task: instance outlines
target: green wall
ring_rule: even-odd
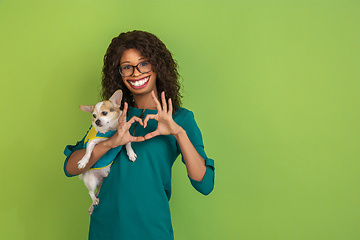
[[[173,168],[173,195],[170,202],[176,240],[216,239],[273,240],[360,240],[360,193],[359,189],[360,131],[359,97],[360,93],[360,1],[308,1],[262,0],[217,1],[193,0],[83,1],[79,0],[43,1],[20,1],[0,0],[0,73],[1,125],[2,131],[0,148],[2,167],[0,177],[2,184],[0,223],[0,239],[86,239],[89,220],[87,209],[91,201],[82,182],[78,178],[67,179],[63,173],[63,147],[81,138],[90,124],[90,116],[78,109],[78,105],[95,103],[98,99],[103,55],[111,39],[123,31],[138,29],[152,32],[165,42],[179,63],[184,87],[184,106],[193,111],[203,134],[207,154],[216,161],[216,184],[213,193],[206,197],[197,193],[188,182],[185,168],[179,160]]]

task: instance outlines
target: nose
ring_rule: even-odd
[[[138,76],[142,74],[138,69],[136,66],[134,69],[133,76],[137,77]]]
[[[99,126],[101,125],[101,122],[98,118],[95,122],[96,125]]]

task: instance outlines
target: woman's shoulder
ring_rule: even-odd
[[[193,114],[192,111],[189,110],[185,108],[181,107],[179,107],[173,114],[174,117],[182,117],[182,118],[186,116],[188,114]]]
[[[194,120],[194,116],[193,112],[185,108],[181,107],[179,107],[173,114],[173,118],[176,123],[180,125],[182,125],[183,122],[188,121],[192,121]]]

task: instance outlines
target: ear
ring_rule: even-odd
[[[92,113],[94,109],[94,105],[83,105],[79,106],[79,107],[82,111]]]
[[[113,103],[116,108],[120,108],[122,97],[123,95],[122,90],[117,90],[112,96],[109,100],[110,101]]]

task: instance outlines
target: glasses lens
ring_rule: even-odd
[[[133,73],[133,67],[130,65],[123,65],[119,67],[120,72],[122,76],[131,76]]]
[[[150,63],[145,61],[146,62],[142,62],[138,64],[138,70],[142,73],[146,73],[151,71],[151,65]]]
[[[128,77],[134,74],[134,67],[136,67],[139,72],[142,73],[147,73],[151,71],[151,65],[149,62],[145,61],[146,62],[141,62],[136,66],[127,65],[123,65],[118,67],[119,70],[121,75],[125,77]]]

